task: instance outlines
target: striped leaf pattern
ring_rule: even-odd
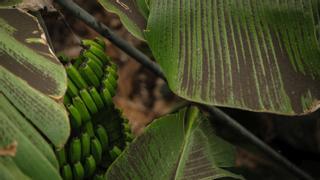
[[[225,177],[231,179],[242,179],[242,177],[223,169],[234,165],[234,150],[233,146],[216,136],[212,126],[209,121],[201,114],[197,108],[185,108],[174,114],[169,115],[153,121],[151,125],[145,129],[145,132],[134,140],[119,158],[111,165],[106,174],[106,179],[152,179],[156,180],[169,179],[217,179]]]
[[[34,17],[15,9],[0,9],[0,93],[4,95],[23,115],[27,119],[57,147],[62,147],[67,140],[70,132],[70,128],[67,114],[61,103],[64,94],[66,90],[66,74],[63,67],[52,53],[45,41],[43,37],[43,33]]]
[[[67,114],[61,102],[66,90],[66,75],[63,67],[58,61],[49,48],[43,36],[44,35],[36,19],[27,13],[14,9],[0,9],[0,118],[0,179],[60,179],[58,162],[52,148],[52,144],[57,148],[62,147],[66,142],[70,133],[70,126]]]
[[[200,0],[149,0],[149,15],[144,35],[157,61],[164,71],[170,87],[176,94],[189,100],[209,105],[214,105],[281,114],[290,115],[304,114],[314,111],[319,107],[320,87],[320,59],[319,38],[320,4],[319,0]]]
[[[319,0],[306,0],[302,1],[292,0],[223,0],[182,0],[178,1],[162,0],[152,0],[146,38],[155,56],[167,75],[170,87],[179,95],[188,99],[206,104],[240,108],[249,110],[262,111],[285,114],[302,114],[315,110],[319,102],[320,94],[320,55],[317,29],[319,21]]]

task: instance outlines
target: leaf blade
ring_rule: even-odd
[[[313,20],[314,8],[320,2],[311,0],[297,3],[291,2],[256,1],[252,0],[231,1],[165,1],[155,0],[151,2],[146,38],[157,60],[164,71],[168,80],[170,88],[178,95],[187,99],[205,104],[239,108],[254,111],[270,112],[289,115],[309,113],[316,110],[319,106],[320,95],[319,91],[320,67],[319,59],[320,53],[317,39],[314,35],[317,22]]]
[[[17,109],[27,118],[57,147],[62,147],[67,140],[70,132],[70,126],[67,114],[61,103],[64,94],[66,90],[66,74],[64,68],[58,61],[41,37],[43,34],[37,22],[33,17],[15,9],[0,9],[0,33],[1,37],[0,44],[0,92],[4,94]],[[29,43],[28,38],[35,38],[45,44],[33,43]]]
[[[192,107],[188,111],[184,109],[175,114],[169,115],[154,121],[150,126],[146,128],[144,133],[135,140],[111,166],[106,173],[106,179],[112,179],[116,178],[123,179],[142,179],[146,178],[153,179],[171,179],[194,178],[209,178],[214,179],[220,177],[231,177],[241,179],[241,177],[226,171],[221,168],[233,166],[234,160],[234,154],[232,146],[224,141],[215,136],[212,128],[207,120],[197,113],[200,111]],[[225,159],[221,159],[221,157],[229,157]],[[219,156],[222,154],[226,156]]]
[[[17,141],[17,151],[16,155],[12,158],[15,163],[23,173],[30,177],[34,179],[61,179],[58,170],[54,168],[51,164],[40,152],[19,130],[11,121],[1,109],[0,112],[0,119],[1,125],[0,130],[1,136],[0,146],[3,147],[14,141]]]

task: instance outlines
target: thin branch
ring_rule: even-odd
[[[92,16],[72,1],[70,0],[56,0],[61,6],[70,12],[78,18],[82,20],[89,26],[95,30],[103,36],[109,40],[126,53],[135,59],[150,70],[165,80],[165,77],[161,69],[158,65],[154,63],[145,55],[143,53],[127,43],[127,42],[117,36],[107,27],[98,21]],[[269,156],[281,165],[301,179],[312,180],[313,178],[303,171],[279,154],[249,131],[236,121],[219,109],[214,107],[199,105],[208,111],[212,117],[224,124],[234,131],[239,133],[250,142],[259,148],[263,152]]]
[[[214,117],[214,120],[224,124],[225,125],[233,131],[240,133],[241,137],[245,138],[244,140],[254,144],[259,150],[269,156],[277,163],[282,165],[285,169],[294,174],[301,179],[310,180],[314,179],[313,178],[305,172],[289,161],[281,155],[274,150],[269,146],[240,124],[225,113],[221,110],[215,107],[213,107],[201,105],[203,108],[209,112],[210,116]]]
[[[106,26],[100,22],[99,22],[92,16],[87,12],[71,0],[58,0],[54,1],[56,2],[71,13],[76,17],[80,19],[85,23],[107,39],[122,50],[140,63],[158,76],[162,78],[162,79],[166,79],[160,67],[156,65],[153,61],[151,61],[149,57],[126,42],[126,41],[119,37]]]

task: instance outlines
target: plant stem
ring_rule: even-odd
[[[92,16],[87,12],[71,0],[58,0],[54,1],[56,2],[71,13],[76,17],[80,19],[90,27],[103,36],[126,53],[158,76],[165,80],[167,80],[166,79],[160,67],[152,61],[151,62],[150,58],[143,53],[126,42],[126,41],[119,37],[106,26],[100,22],[99,22]]]
[[[149,57],[148,57],[140,51],[132,46],[122,39],[114,34],[110,29],[98,21],[92,16],[87,12],[80,7],[71,0],[56,0],[57,3],[70,12],[76,17],[80,19],[103,36],[109,40],[115,45],[143,65],[163,79],[166,80],[166,79],[160,67],[156,64],[151,61]],[[224,124],[231,129],[239,133],[247,140],[259,148],[263,152],[269,156],[274,160],[284,167],[290,172],[296,175],[299,179],[312,180],[313,178],[286,159],[275,151],[269,146],[258,138],[235,120],[219,109],[215,107],[207,106],[198,104],[202,107],[208,111],[212,117]]]

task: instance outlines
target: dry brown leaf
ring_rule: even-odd
[[[17,141],[13,141],[12,143],[2,148],[0,148],[0,156],[14,156],[16,155],[17,147],[18,144]]]

